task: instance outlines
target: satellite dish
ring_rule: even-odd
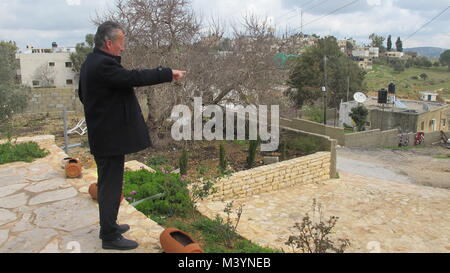
[[[365,94],[361,92],[358,92],[354,94],[354,98],[356,102],[357,101],[359,103],[363,103],[367,101],[367,98]]]

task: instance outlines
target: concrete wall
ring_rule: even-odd
[[[345,145],[344,130],[345,129],[329,126],[322,124],[301,119],[295,119],[289,120],[291,119],[280,118],[280,125],[292,128],[298,130],[311,133],[330,137],[332,139],[336,139],[339,145]]]
[[[82,113],[83,111],[82,105],[78,98],[77,92],[72,88],[36,88],[32,89],[30,97],[29,104],[24,114],[29,114],[61,112],[65,109],[68,111],[74,111]]]
[[[23,53],[16,56],[20,59],[20,75],[22,80],[22,84],[33,87],[33,80],[41,80],[39,76],[39,71],[42,67],[46,69],[47,73],[54,81],[54,86],[60,88],[74,88],[78,86],[78,82],[76,82],[76,73],[72,69],[72,67],[66,67],[66,62],[71,62],[70,57],[70,53],[37,53],[27,54]],[[73,84],[67,84],[65,80],[72,80]],[[55,63],[55,66],[50,67],[49,62]]]
[[[330,179],[330,171],[331,152],[320,152],[316,154],[281,162],[236,173],[219,181],[215,186],[218,192],[210,196],[210,200],[218,201],[226,199],[226,200],[243,197],[286,188],[297,185],[321,182]]]
[[[370,148],[379,147],[391,147],[398,146],[399,140],[399,136],[398,138],[399,130],[395,129],[387,131],[382,131],[377,129],[375,130],[361,132],[350,134],[345,134],[345,147],[366,147]]]

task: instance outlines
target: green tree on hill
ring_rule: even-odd
[[[396,42],[396,47],[398,52],[403,52],[403,43],[400,38],[399,36]]]
[[[441,54],[440,58],[440,62],[443,66],[444,65],[448,66],[448,70],[450,73],[450,50],[447,50]]]
[[[300,57],[296,58],[294,65],[290,72],[290,76],[288,83],[291,88],[287,94],[299,109],[304,105],[313,103],[322,96],[321,88],[324,84],[324,55],[327,55],[327,82],[328,90],[327,94],[328,100],[328,104],[333,107],[339,106],[341,99],[346,100],[347,94],[347,77],[350,76],[350,98],[356,92],[363,90],[363,83],[365,72],[357,64],[352,61],[340,50],[335,37],[326,37],[319,40],[317,46],[308,48]]]
[[[11,118],[14,114],[24,111],[28,103],[28,97],[30,89],[17,83],[16,72],[18,67],[15,56],[18,49],[14,42],[10,42],[0,41],[0,124],[1,124]]]
[[[389,35],[387,41],[387,51],[391,51],[392,49],[392,37],[393,36]]]
[[[363,105],[359,105],[361,106],[356,107],[351,110],[350,116],[356,124],[358,131],[365,131],[365,125],[367,120],[368,112],[367,107],[366,109]]]
[[[81,66],[84,62],[88,54],[92,52],[94,47],[94,35],[92,34],[87,34],[85,38],[85,42],[77,44],[76,47],[76,53],[72,53],[70,57],[73,64],[73,71],[79,73],[81,69]]]
[[[382,53],[386,52],[386,47],[385,49],[384,44],[385,38],[374,33],[372,33],[369,37],[369,38],[372,42],[371,41],[371,46],[376,47],[378,47],[380,51],[380,53]]]

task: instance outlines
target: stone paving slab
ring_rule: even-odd
[[[419,252],[424,253],[435,252],[450,253],[450,191],[448,190],[388,181],[340,172],[340,179],[330,180],[322,183],[297,186],[291,188],[240,199],[234,201],[234,208],[244,204],[241,220],[237,232],[244,237],[260,245],[281,249],[287,252],[292,252],[291,248],[284,244],[288,239],[290,235],[298,235],[293,228],[295,223],[301,223],[305,214],[311,211],[311,207],[314,199],[321,203],[323,208],[325,219],[332,215],[340,217],[335,228],[335,238],[346,238],[350,240],[352,245],[346,252]],[[222,202],[203,202],[199,204],[199,211],[210,218],[214,218],[216,213],[225,218],[223,211],[227,201]]]
[[[8,252],[43,253],[70,253],[74,252],[93,253],[129,252],[134,253],[157,253],[162,251],[159,241],[159,235],[164,229],[130,205],[125,199],[121,204],[118,223],[128,223],[132,229],[124,235],[128,238],[135,240],[140,244],[139,248],[131,251],[118,251],[102,250],[99,237],[98,203],[91,199],[88,193],[89,184],[97,182],[96,169],[83,170],[83,176],[78,179],[66,179],[61,164],[62,159],[68,156],[63,151],[55,145],[54,136],[40,136],[20,139],[16,142],[35,141],[42,147],[50,151],[50,155],[45,158],[37,160],[31,163],[17,162],[0,166],[0,253]],[[126,166],[130,169],[139,169],[143,166],[134,162]]]

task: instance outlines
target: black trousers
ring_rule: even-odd
[[[123,184],[124,165],[125,157],[124,155],[114,156],[100,157],[94,156],[97,165],[98,179],[98,196],[100,227],[100,233],[99,235],[100,239],[109,241],[117,239],[121,236],[118,230],[117,218],[120,206],[121,196]]]

